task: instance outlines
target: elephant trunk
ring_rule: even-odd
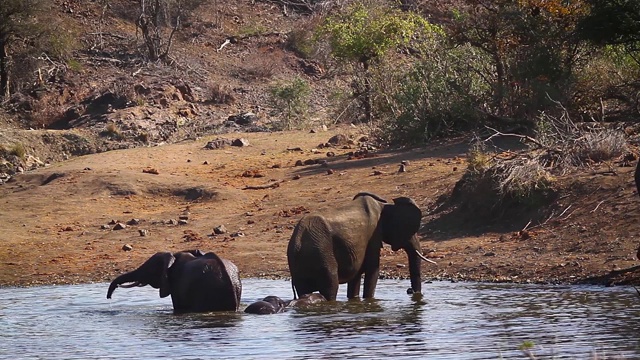
[[[112,281],[108,289],[107,295],[107,299],[111,298],[112,294],[119,285],[126,283],[136,283],[132,286],[139,286],[139,282],[135,273],[135,271],[132,271],[121,275]],[[130,286],[125,286],[128,287]]]
[[[421,259],[425,257],[422,256],[419,242],[417,236],[414,235],[411,240],[405,248],[408,257],[411,286],[413,293],[421,293]]]

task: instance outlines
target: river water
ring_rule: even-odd
[[[173,315],[170,298],[159,299],[157,290],[150,288],[117,289],[110,301],[105,298],[108,283],[22,288],[0,288],[0,359],[328,359],[355,358],[504,359],[640,359],[640,298],[632,287],[590,287],[436,282],[423,285],[424,296],[419,300],[406,294],[408,281],[380,280],[374,301],[345,301],[346,288],[341,287],[337,302],[271,315],[251,315],[244,312]],[[243,283],[242,307],[267,295],[277,295],[285,299],[291,298],[290,281],[245,279]]]

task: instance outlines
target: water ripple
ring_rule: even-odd
[[[422,299],[412,299],[403,291],[407,286],[405,281],[383,280],[378,284],[375,301],[344,301],[345,288],[341,288],[338,302],[305,309],[292,309],[282,314],[259,316],[237,312],[173,315],[170,298],[160,299],[156,290],[149,288],[122,289],[109,301],[105,297],[108,284],[96,284],[0,289],[0,359],[141,359],[169,358],[176,359],[249,359],[280,358],[284,359],[378,358],[389,356],[404,359],[418,358],[465,359],[528,358],[520,347],[530,345],[530,351],[538,358],[569,359],[610,358],[640,358],[640,302],[633,288],[618,288],[434,282],[423,286],[425,293]],[[242,303],[246,305],[267,295],[289,298],[291,291],[289,281],[248,279],[243,281]]]

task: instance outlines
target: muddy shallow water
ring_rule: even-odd
[[[640,298],[632,287],[589,287],[437,282],[423,285],[424,297],[418,300],[406,294],[408,281],[380,280],[374,301],[345,301],[346,288],[340,288],[337,303],[324,304],[305,309],[292,309],[276,315],[251,315],[244,312],[173,315],[170,298],[160,299],[157,290],[151,288],[117,289],[111,301],[105,298],[108,284],[93,284],[0,289],[0,359],[23,359],[150,358],[197,359],[218,358],[235,359],[276,358],[288,359],[362,357],[465,359],[527,358],[527,350],[537,358],[571,359],[640,358]],[[244,279],[243,284],[242,307],[267,295],[277,295],[286,299],[291,297],[290,282],[281,280]]]

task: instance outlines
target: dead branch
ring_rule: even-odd
[[[594,213],[596,210],[597,212],[597,210],[602,203],[604,203],[605,200],[601,200],[603,201],[600,201],[594,209],[590,211],[590,213]]]
[[[280,186],[280,183],[284,182],[284,180],[278,180],[262,185],[258,185],[252,186],[254,185],[248,185],[241,189],[243,190],[258,190],[276,188]]]
[[[503,133],[495,129],[485,125],[485,129],[486,128],[494,132],[494,134],[493,134],[484,140],[482,141],[487,142],[493,138],[499,136],[503,136],[516,137],[530,142],[536,145],[540,148],[548,149],[549,148],[545,146],[535,139],[529,136],[525,135],[518,134],[512,133]]]
[[[231,41],[228,37],[225,41],[216,51],[219,52],[227,45],[231,43]]]

